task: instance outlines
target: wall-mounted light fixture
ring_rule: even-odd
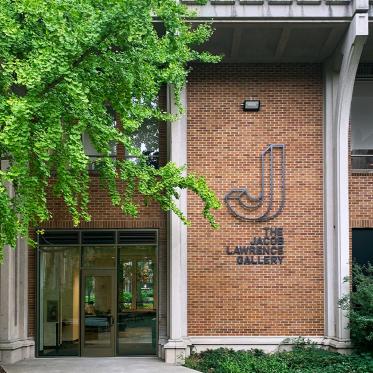
[[[243,107],[243,111],[247,111],[258,112],[260,109],[260,100],[248,99],[246,99],[241,106]]]

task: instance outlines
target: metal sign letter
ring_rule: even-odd
[[[268,221],[277,217],[283,211],[285,204],[285,144],[271,144],[261,152],[261,190],[258,196],[254,196],[250,194],[247,188],[232,189],[225,195],[224,200],[232,214],[238,218],[245,221],[250,221],[261,222]],[[275,164],[274,157],[275,149],[279,149],[281,154],[280,162],[280,166],[281,179],[280,184],[281,190],[279,194],[280,198],[276,211],[272,211],[276,208],[274,205],[274,173]],[[269,194],[267,198],[265,195],[265,171],[266,161],[269,157]],[[268,203],[267,208],[261,211],[257,216],[253,215],[254,211],[264,207],[264,203],[268,198]],[[243,211],[247,210],[248,214],[243,213],[238,211],[237,207],[240,207]],[[249,201],[249,204],[244,201]]]

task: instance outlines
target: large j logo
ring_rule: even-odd
[[[230,211],[239,219],[247,221],[254,221],[261,222],[273,219],[279,215],[283,210],[285,203],[285,144],[271,144],[261,152],[261,183],[259,195],[257,196],[250,194],[247,188],[233,189],[225,195],[224,199]],[[265,172],[269,167],[269,173]],[[269,165],[267,165],[269,157]]]

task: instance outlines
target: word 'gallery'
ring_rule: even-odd
[[[281,13],[285,6],[269,4],[270,12],[259,24],[245,18],[251,8],[253,17],[259,17],[251,4],[224,5],[195,6],[203,19],[214,14],[215,32],[205,48],[225,56],[220,64],[194,64],[180,98],[186,111],[173,123],[148,123],[139,129],[137,136],[152,165],[157,168],[169,161],[188,166],[188,173],[203,175],[223,205],[215,214],[220,229],[212,229],[202,215],[202,203],[193,193],[181,192],[178,207],[186,212],[191,225],[187,227],[174,215],[163,213],[155,203],[142,208],[138,218],[128,217],[111,204],[106,191],[101,188],[93,162],[90,171],[90,208],[92,220],[75,229],[62,201],[48,197],[53,220],[32,230],[38,247],[29,249],[21,238],[16,250],[6,249],[0,277],[0,362],[12,362],[29,357],[76,356],[158,356],[168,362],[177,363],[193,350],[221,347],[275,349],[286,338],[302,336],[338,351],[351,348],[346,318],[337,301],[350,290],[344,278],[349,275],[351,257],[362,263],[372,260],[373,214],[372,184],[373,178],[373,63],[370,16],[371,9],[350,13],[351,5],[328,5],[333,11],[327,11],[324,3],[309,6],[291,3],[288,17]],[[160,94],[159,105],[173,113],[177,110],[170,86]],[[97,156],[87,135],[81,139],[94,160]],[[308,21],[313,17],[324,20],[319,24]],[[125,157],[125,153],[113,151],[112,156]],[[332,22],[341,13],[344,21]],[[268,310],[274,317],[267,319]]]

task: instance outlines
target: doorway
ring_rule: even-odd
[[[94,270],[82,270],[82,299],[83,307],[81,307],[81,356],[115,356],[115,325],[116,315],[115,293],[114,289],[115,279],[115,270]]]
[[[151,247],[128,246],[120,249],[119,254],[118,299],[118,355],[126,356],[133,355],[154,355],[156,352],[157,324],[156,320],[157,298],[155,262],[154,252]]]
[[[37,311],[38,315],[37,334],[38,356],[135,356],[156,355],[158,332],[157,311],[158,297],[157,274],[157,230],[135,230],[76,231],[48,231],[38,238],[38,294]]]

